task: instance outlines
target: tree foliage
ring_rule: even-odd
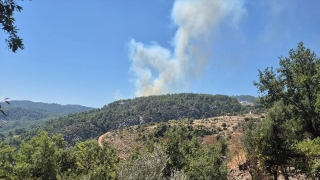
[[[244,141],[246,144],[246,150],[248,155],[248,159],[250,159],[254,162],[256,159],[262,165],[264,170],[275,177],[277,177],[280,168],[285,177],[287,177],[286,166],[295,155],[294,149],[295,137],[293,134],[289,133],[294,127],[289,120],[291,120],[292,114],[289,108],[284,106],[281,101],[276,103],[271,109],[269,109],[267,118],[262,122],[260,122],[253,130],[252,126],[254,122],[250,122],[251,126],[247,131],[244,137]],[[252,175],[257,176],[257,173]]]
[[[116,179],[116,168],[120,160],[113,149],[111,149],[106,143],[104,147],[99,147],[96,141],[88,141],[79,143],[74,147],[66,148],[66,144],[61,135],[49,136],[47,132],[42,131],[28,142],[23,142],[18,149],[8,145],[0,145],[1,158],[0,165],[0,177],[7,179],[93,179]]]
[[[220,157],[226,154],[226,145],[224,140],[220,139],[217,144],[210,146],[203,145],[195,134],[191,134],[187,127],[178,124],[176,128],[171,127],[164,132],[164,136],[159,138],[158,143],[149,141],[151,145],[142,147],[130,158],[121,160],[115,151],[106,142],[101,148],[95,140],[90,140],[82,142],[78,142],[75,146],[68,146],[61,135],[50,136],[47,132],[41,131],[34,137],[30,140],[22,143],[17,147],[0,144],[0,178],[11,179],[87,179],[95,180],[116,179],[130,179],[135,180],[146,179],[157,179],[161,180],[168,179],[172,180],[195,179],[226,179],[227,172],[226,167],[226,163],[222,161]]]
[[[275,70],[272,68],[266,68],[263,72],[259,70],[259,81],[253,83],[262,95],[260,102],[264,107],[269,109],[266,119],[261,122],[249,122],[248,127],[243,140],[247,154],[252,166],[252,177],[257,178],[263,172],[267,172],[277,180],[279,169],[286,180],[290,174],[302,173],[307,177],[314,178],[319,176],[319,162],[315,156],[319,156],[315,153],[320,145],[318,140],[320,135],[320,114],[319,110],[320,72],[320,60],[315,53],[305,48],[301,41],[296,50],[291,49],[289,52],[289,57],[284,58],[280,56],[280,67]],[[295,172],[288,171],[291,165],[295,167]]]
[[[300,42],[296,50],[291,49],[289,52],[289,57],[284,58],[280,56],[280,66],[275,72],[272,67],[270,68],[266,68],[263,72],[259,70],[259,81],[253,83],[263,95],[260,100],[261,100],[262,105],[268,108],[272,107],[277,101],[282,100],[286,106],[291,106],[295,119],[301,123],[300,125],[304,128],[303,130],[308,133],[313,138],[320,136],[320,119],[318,106],[319,102],[320,84],[320,60],[315,53],[304,47],[302,42]]]
[[[174,170],[182,171],[185,172],[189,179],[213,179],[215,180],[226,179],[227,172],[226,165],[221,159],[221,155],[222,156],[226,155],[227,147],[224,141],[220,140],[217,144],[207,147],[201,144],[200,140],[196,136],[192,136],[189,131],[187,127],[181,125],[171,128],[165,132],[164,140],[162,142],[164,148],[166,153],[169,157],[164,173],[165,176],[170,176]]]
[[[138,158],[125,162],[120,165],[118,178],[124,180],[131,180],[135,179],[148,180],[162,180],[166,179],[164,176],[164,170],[169,159],[168,155],[163,150],[160,145],[154,145],[154,148],[152,153],[149,152],[145,150],[142,150],[139,154]],[[186,179],[186,176],[179,172],[181,176],[185,176],[183,177],[180,178],[182,179]]]
[[[15,52],[19,49],[23,50],[24,48],[23,40],[18,36],[18,29],[15,25],[15,19],[13,16],[15,12],[20,12],[24,9],[23,8],[17,4],[15,0],[0,0],[0,21],[1,29],[9,36],[5,40],[9,49],[13,52]]]

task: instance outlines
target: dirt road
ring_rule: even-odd
[[[103,145],[103,143],[102,142],[105,136],[111,132],[108,132],[102,135],[98,138],[98,144],[101,148]]]

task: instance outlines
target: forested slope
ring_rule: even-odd
[[[131,99],[115,101],[99,109],[91,110],[92,111],[73,114],[54,120],[47,121],[43,127],[43,129],[51,133],[62,133],[67,141],[73,143],[77,141],[96,137],[104,132],[126,126],[135,125],[148,122],[165,122],[173,119],[194,118],[196,119],[217,116],[221,114],[232,113],[241,111],[241,106],[237,100],[224,95],[192,94],[194,93],[182,93],[180,94],[171,94],[156,96],[142,97]]]
[[[3,103],[2,108],[7,116],[0,113],[0,124],[3,128],[0,128],[0,132],[4,132],[9,131],[14,129],[23,128],[27,129],[33,126],[42,124],[46,120],[57,118],[68,114],[73,113],[85,111],[92,110],[93,108],[77,105],[67,105],[53,104],[38,102],[27,101],[23,101],[13,100],[15,101],[10,101],[10,105]]]
[[[12,100],[11,102],[10,100],[10,105],[3,103],[3,109],[7,109],[14,108],[18,107],[28,109],[35,109],[44,110],[50,112],[50,113],[67,114],[84,111],[87,111],[92,109],[94,108],[78,105],[69,105],[71,104],[66,105],[62,105],[54,103],[50,103],[36,102],[25,100]]]
[[[240,102],[240,101],[255,102],[256,102],[258,98],[255,97],[250,95],[238,95],[234,96],[231,96],[236,99]]]

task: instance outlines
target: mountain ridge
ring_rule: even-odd
[[[47,120],[57,118],[69,114],[91,110],[94,108],[77,105],[62,105],[54,103],[35,102],[28,100],[11,100],[10,104],[4,103],[2,105],[2,109],[7,115],[0,114],[0,123],[3,128],[0,128],[0,132],[5,132],[16,129],[23,128],[27,129],[34,126],[38,126]]]

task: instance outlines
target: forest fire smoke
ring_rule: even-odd
[[[241,1],[213,0],[176,0],[172,10],[171,17],[174,24],[177,25],[177,30],[173,39],[173,52],[155,43],[148,45],[136,41],[132,39],[129,44],[130,52],[129,57],[132,62],[130,70],[134,73],[135,77],[134,81],[136,88],[136,96],[143,96],[165,94],[175,92],[187,87],[189,80],[200,75],[210,58],[211,52],[211,40],[214,29],[219,27],[224,21],[235,27],[239,20],[246,12]]]

